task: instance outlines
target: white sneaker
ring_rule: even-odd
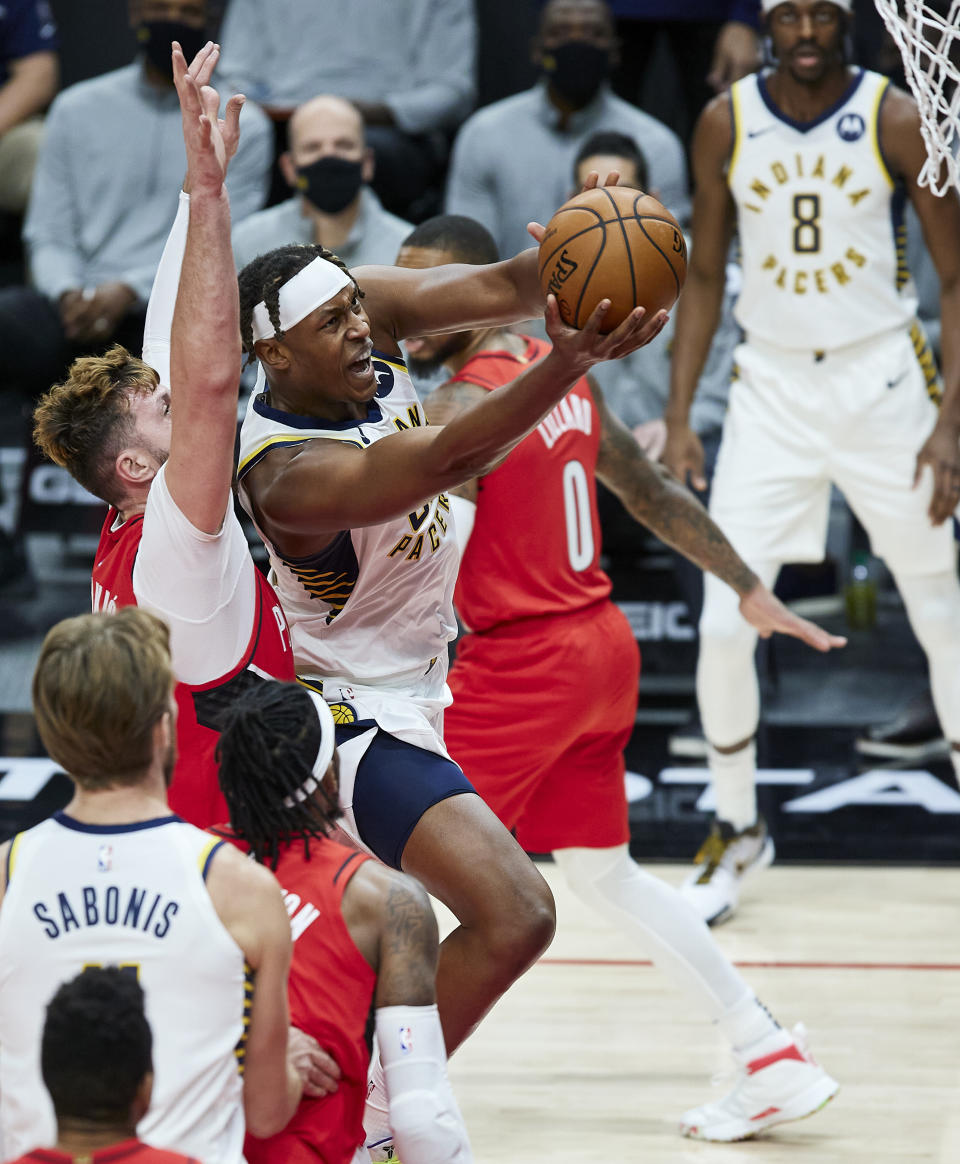
[[[681,1119],[680,1130],[686,1137],[719,1142],[737,1141],[749,1138],[766,1128],[812,1115],[826,1104],[837,1092],[840,1086],[815,1061],[807,1048],[805,1031],[801,1023],[790,1033],[778,1031],[750,1050],[749,1058],[734,1054],[738,1069],[736,1082],[732,1090],[721,1100],[687,1111]]]
[[[368,1143],[365,1146],[370,1156],[371,1162],[392,1162],[392,1164],[402,1164],[398,1157],[391,1136],[391,1138],[383,1142],[372,1145]]]
[[[708,925],[714,925],[729,919],[737,907],[741,883],[753,874],[769,866],[775,857],[775,848],[763,818],[758,818],[757,824],[737,833],[729,823],[719,820],[714,821],[709,835],[694,858],[696,867],[680,888],[681,893]]]

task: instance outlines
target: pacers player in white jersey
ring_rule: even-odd
[[[960,499],[960,200],[953,190],[940,200],[916,182],[926,156],[914,101],[883,77],[846,64],[844,46],[852,0],[762,0],[775,68],[742,80],[705,108],[694,137],[693,160],[696,188],[691,265],[677,315],[665,461],[682,478],[702,479],[702,451],[688,420],[692,397],[720,311],[726,255],[734,228],[739,234],[744,283],[735,314],[744,330],[713,486],[710,513],[754,571],[771,587],[783,562],[818,561],[824,554],[830,484],[840,487],[897,582],[910,622],[928,657],[935,703],[960,777],[960,597],[951,517]],[[760,712],[752,630],[738,614],[735,593],[707,576],[696,686],[716,795],[717,819],[685,891],[707,920],[722,921],[737,906],[739,880],[769,863],[774,849],[756,809],[754,738]],[[916,297],[903,258],[903,198],[912,201],[941,280],[943,388],[915,317]]]
[[[447,643],[455,634],[452,594],[458,561],[450,502],[444,490],[481,472],[521,441],[595,362],[625,354],[656,336],[667,317],[662,311],[648,320],[639,308],[607,337],[598,331],[606,300],[581,332],[563,326],[553,297],[547,301],[547,326],[555,349],[512,384],[445,427],[429,427],[397,346],[403,337],[529,318],[544,311],[533,249],[505,263],[417,270],[370,267],[348,274],[334,257],[313,247],[293,246],[259,257],[240,274],[241,333],[246,351],[257,355],[263,378],[249,405],[241,433],[239,493],[268,547],[301,681],[325,697],[338,723],[342,807],[358,838],[385,862],[414,876],[449,906],[461,923],[441,946],[436,995],[448,1053],[466,1037],[508,985],[532,963],[553,937],[554,907],[546,882],[445,752],[440,733],[442,712],[450,698],[446,683]]]
[[[136,974],[145,992],[147,1016],[154,1034],[155,1083],[151,1108],[138,1126],[138,1136],[152,1146],[183,1152],[208,1164],[241,1164],[245,1122],[258,1136],[276,1133],[292,1115],[301,1097],[300,1077],[288,1062],[287,974],[291,955],[290,926],[279,885],[269,871],[171,813],[165,797],[175,759],[176,716],[167,627],[153,615],[130,606],[115,613],[82,615],[56,624],[43,642],[33,681],[34,713],[45,748],[74,781],[75,793],[66,809],[0,847],[0,1120],[5,1160],[57,1141],[53,1109],[41,1078],[40,1049],[45,1007],[60,985],[90,965],[118,965]]]

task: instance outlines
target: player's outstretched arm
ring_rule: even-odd
[[[171,449],[166,471],[167,486],[175,503],[192,524],[206,533],[218,532],[231,501],[237,400],[241,363],[238,292],[230,238],[230,212],[224,181],[228,163],[238,141],[241,97],[230,98],[223,121],[218,118],[219,95],[190,72],[178,45],[173,50],[174,77],[181,106],[190,195],[190,218],[171,333]]]
[[[416,881],[372,862],[364,862],[351,880],[343,897],[343,915],[355,943],[376,971],[375,1012],[379,1051],[387,1090],[390,1129],[399,1160],[417,1164],[430,1164],[434,1161],[468,1164],[473,1159],[465,1128],[447,1077],[445,1045],[436,1004],[435,978],[439,951],[437,924],[427,894]]]
[[[845,645],[846,639],[829,634],[814,624],[790,612],[761,582],[740,557],[722,532],[692,493],[665,469],[647,459],[629,430],[608,410],[598,385],[591,379],[591,387],[601,418],[601,439],[596,473],[599,479],[616,494],[632,516],[700,568],[713,574],[733,588],[741,598],[740,611],[762,637],[782,633],[798,637],[815,649],[825,651]]]
[[[928,513],[933,524],[938,525],[951,516],[960,501],[960,194],[950,187],[942,198],[916,182],[926,157],[916,104],[907,93],[891,88],[883,102],[880,126],[884,155],[893,173],[904,180],[909,196],[920,219],[925,242],[938,273],[940,284],[941,342],[943,394],[937,424],[917,455],[914,485],[918,484],[925,466],[933,472],[934,487]]]
[[[450,264],[424,269],[385,267],[361,267],[353,273],[363,288],[368,315],[396,341],[413,336],[507,324],[543,316],[546,302],[538,280],[538,250],[531,247],[510,259],[491,265]],[[599,176],[591,172],[584,190],[599,184]],[[530,232],[538,243],[545,229],[538,224]],[[607,184],[616,184],[620,174],[611,171],[606,180]]]
[[[297,1108],[303,1088],[300,1076],[288,1056],[289,1020],[286,983],[293,950],[289,920],[278,881],[268,869],[247,859],[231,845],[225,844],[215,853],[208,872],[206,884],[212,903],[225,927],[237,943],[254,974],[254,988],[245,1048],[243,1095],[247,1129],[259,1138],[273,1135],[287,1124]]]
[[[353,272],[365,295],[364,305],[372,320],[395,341],[413,336],[507,324],[544,315],[544,297],[537,278],[537,250],[531,248],[508,260],[488,265],[450,264],[424,269],[385,267],[360,267]]]
[[[587,324],[578,331],[562,323],[554,296],[548,297],[547,330],[553,342],[551,352],[509,384],[491,394],[445,426],[413,428],[391,435],[362,450],[326,441],[309,442],[292,453],[279,469],[256,465],[247,477],[256,512],[274,543],[287,547],[291,538],[321,538],[346,528],[375,524],[409,513],[445,490],[485,473],[527,435],[594,363],[617,358],[653,340],[667,320],[665,311],[648,320],[640,307],[606,336],[598,331],[609,300],[602,301]]]
[[[726,259],[734,224],[734,209],[726,182],[725,169],[732,144],[733,133],[728,98],[719,96],[708,105],[698,121],[691,150],[695,189],[690,256],[685,284],[676,308],[676,328],[672,351],[670,393],[665,415],[668,433],[662,461],[684,483],[689,475],[695,488],[704,489],[702,445],[689,424],[690,409],[720,316],[725,282]]]

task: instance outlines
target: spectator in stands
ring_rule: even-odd
[[[758,0],[611,0],[620,46],[620,65],[613,79],[613,87],[623,98],[648,107],[644,100],[644,78],[660,39],[666,40],[676,84],[676,92],[670,94],[672,114],[668,121],[686,141],[702,108],[711,97],[760,65],[760,43],[757,30]]]
[[[281,119],[318,93],[332,93],[354,102],[367,125],[367,142],[376,156],[375,188],[389,210],[410,215],[432,182],[438,181],[440,165],[445,158],[447,134],[453,131],[471,110],[475,97],[475,53],[476,31],[473,0],[405,0],[403,4],[371,0],[272,0],[230,0],[222,29],[224,72],[250,97],[266,106],[272,115]]]
[[[147,1146],[137,1139],[136,1127],[149,1108],[153,1087],[152,1032],[144,1011],[144,995],[136,974],[113,967],[88,966],[76,977],[60,986],[47,1007],[41,1047],[41,1068],[44,1085],[53,1103],[58,1128],[55,1149],[39,1149],[19,1158],[14,1164],[72,1164],[81,1160],[96,1164],[121,1159],[131,1164],[199,1164],[193,1158]]]
[[[483,108],[468,119],[455,140],[446,199],[446,212],[476,218],[492,233],[502,256],[511,257],[530,244],[525,228],[529,220],[544,222],[569,195],[570,175],[576,153],[587,137],[600,130],[615,130],[642,141],[652,183],[682,222],[689,214],[685,155],[679,138],[661,123],[612,94],[607,79],[618,58],[612,13],[606,0],[548,0],[533,49],[542,79],[531,89]]]
[[[206,40],[206,0],[130,0],[129,14],[142,48],[132,64],[67,88],[53,101],[24,228],[32,286],[0,288],[0,347],[4,354],[4,382],[34,396],[60,378],[73,356],[103,351],[114,340],[135,351],[143,334],[146,304],[169,224],[176,212],[178,184],[186,167],[179,107],[170,64],[170,43],[176,38],[190,59]],[[260,207],[265,199],[271,156],[271,128],[264,114],[248,101],[242,113],[242,141],[227,184],[236,221]]]
[[[27,203],[43,126],[40,115],[56,94],[59,76],[56,28],[47,0],[6,0],[0,7],[0,211],[22,213]]]
[[[238,271],[260,255],[290,243],[321,244],[338,255],[349,268],[364,265],[392,265],[399,247],[412,228],[409,223],[387,212],[370,186],[375,164],[372,150],[365,143],[363,120],[355,106],[345,99],[322,94],[296,108],[287,125],[288,151],[279,158],[283,175],[297,193],[288,200],[250,215],[233,230],[233,248]]]

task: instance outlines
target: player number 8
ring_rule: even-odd
[[[793,209],[795,224],[793,235],[793,248],[796,253],[816,253],[820,251],[820,198],[818,194],[796,194],[793,199]]]

